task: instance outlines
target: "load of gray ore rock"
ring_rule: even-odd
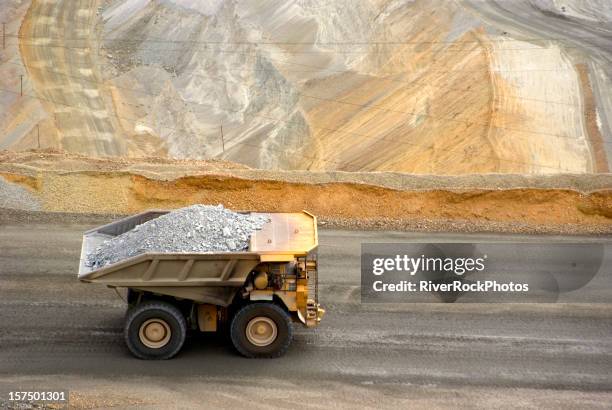
[[[202,205],[194,205],[176,210],[139,225],[133,229],[104,242],[93,251],[87,255],[86,266],[96,269],[146,252],[169,253],[231,252],[248,250],[250,235],[256,230],[260,230],[270,219],[262,215],[241,214],[226,209],[221,205],[216,206]]]

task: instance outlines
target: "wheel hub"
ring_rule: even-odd
[[[150,319],[142,323],[139,330],[139,337],[141,342],[147,347],[156,349],[165,346],[169,341],[171,337],[171,332],[170,327],[166,321],[158,318]]]
[[[256,346],[267,346],[271,344],[276,340],[278,333],[277,325],[273,320],[267,317],[259,316],[249,320],[246,329],[246,335],[249,342]]]

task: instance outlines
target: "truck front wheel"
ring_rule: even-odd
[[[234,316],[231,323],[230,334],[233,345],[239,353],[248,358],[272,358],[282,356],[287,350],[292,340],[293,332],[290,316],[280,307],[271,303],[254,303],[242,307]]]
[[[124,333],[127,346],[134,356],[141,359],[168,359],[176,355],[182,347],[185,341],[187,328],[185,318],[178,308],[169,303],[161,301],[150,301],[137,305],[127,311]]]

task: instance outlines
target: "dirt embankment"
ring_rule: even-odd
[[[174,208],[196,203],[221,203],[232,209],[293,212],[306,209],[316,214],[325,222],[347,226],[422,229],[552,231],[599,232],[612,233],[612,175],[608,174],[592,177],[569,175],[562,178],[525,176],[421,177],[390,173],[330,173],[276,172],[247,169],[222,162],[190,161],[137,161],[89,160],[84,157],[44,153],[4,154],[0,155],[0,176],[32,193],[44,211],[127,214],[150,208]]]

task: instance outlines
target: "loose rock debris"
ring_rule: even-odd
[[[270,219],[264,216],[238,213],[226,209],[222,206],[194,205],[179,209],[137,226],[133,229],[106,241],[87,256],[86,265],[95,269],[147,252],[173,253],[182,252],[230,252],[243,251],[248,249],[250,237],[254,230],[260,230]]]

